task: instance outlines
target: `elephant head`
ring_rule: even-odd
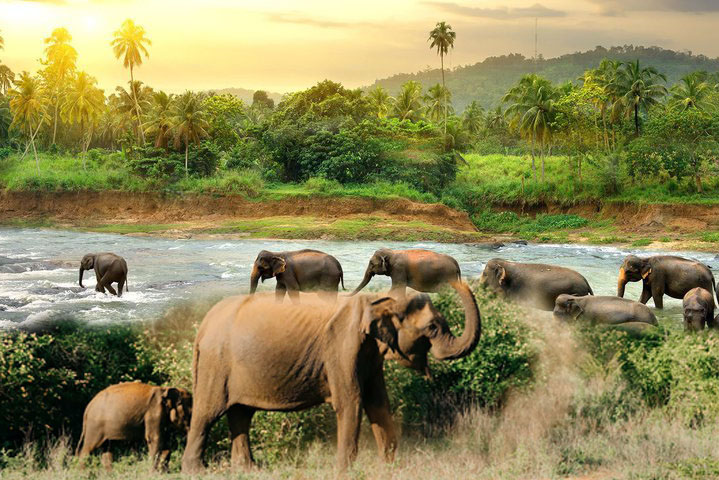
[[[483,287],[499,293],[505,289],[508,279],[504,261],[500,259],[490,259],[488,262],[480,278],[480,283]]]
[[[260,277],[264,283],[264,281],[275,276],[280,273],[284,272],[286,268],[286,263],[285,259],[271,252],[263,250],[258,255],[254,263],[251,275],[250,295],[255,293]]]
[[[574,295],[562,294],[557,297],[555,302],[555,306],[553,313],[555,319],[566,321],[575,320],[582,314],[583,310],[581,306],[577,303],[577,299]]]
[[[652,270],[648,259],[644,259],[633,255],[628,255],[625,259],[620,268],[619,272],[617,294],[620,297],[624,297],[625,287],[628,282],[635,282],[643,279],[647,281]]]
[[[381,249],[376,251],[370,259],[369,263],[364,275],[362,282],[358,286],[349,296],[353,296],[363,289],[369,282],[374,275],[389,275],[391,272],[391,259],[393,252],[388,249]]]
[[[83,274],[85,270],[90,270],[94,268],[95,259],[96,255],[94,254],[87,254],[81,259],[81,264],[79,270],[79,283],[80,287],[85,288],[82,283],[83,278]]]
[[[181,388],[167,387],[162,387],[161,402],[165,413],[170,423],[179,430],[185,432],[189,431],[192,409],[192,395],[186,390]]]
[[[448,323],[442,315],[433,305],[428,294],[419,294],[400,301],[386,297],[372,303],[366,313],[362,323],[364,333],[372,334],[390,349],[385,357],[397,360],[403,366],[414,369],[429,375],[427,355],[430,351],[437,360],[451,360],[461,358],[468,355],[476,348],[481,336],[481,317],[474,297],[469,287],[463,283],[457,283],[452,286],[457,290],[465,311],[465,327],[463,333],[458,337],[451,333]]]

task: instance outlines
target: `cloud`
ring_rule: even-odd
[[[517,7],[513,8],[505,7],[489,8],[469,7],[455,3],[443,2],[424,2],[425,4],[438,8],[447,12],[465,16],[486,18],[498,20],[509,20],[518,18],[537,17],[562,17],[566,16],[566,12],[549,8],[537,3],[528,7]]]
[[[365,22],[346,22],[322,19],[306,17],[296,13],[268,13],[266,16],[268,20],[278,23],[283,23],[303,25],[322,28],[351,28],[365,26],[369,26],[372,24]]]
[[[657,11],[689,13],[700,13],[719,12],[719,2],[716,0],[634,0],[630,2],[619,0],[590,0],[590,2],[599,6],[601,14],[609,16],[620,15],[624,14],[628,11]]]

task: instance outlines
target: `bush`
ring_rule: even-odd
[[[188,153],[188,170],[190,174],[205,177],[211,176],[217,172],[219,166],[220,150],[216,144],[210,141],[202,141],[199,146],[191,147]]]

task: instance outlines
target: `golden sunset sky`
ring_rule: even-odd
[[[445,0],[243,0],[169,1],[65,0],[35,1],[0,0],[0,33],[5,39],[5,50],[0,52],[0,60],[16,71],[37,70],[44,47],[43,40],[56,27],[65,26],[73,36],[73,44],[79,53],[78,66],[98,78],[101,87],[109,90],[126,81],[127,74],[111,52],[110,39],[123,20],[130,17],[145,28],[152,42],[150,57],[137,72],[137,77],[153,87],[173,91],[236,87],[284,92],[305,88],[327,77],[353,87],[371,84],[376,78],[438,66],[438,58],[428,47],[427,34],[438,20],[447,20],[457,33],[456,47],[448,60],[448,66],[474,63],[489,56],[517,52],[531,57],[534,47],[534,17],[539,19],[539,50],[546,58],[603,45],[656,45],[677,50],[688,50],[714,57],[719,56],[719,0],[544,0],[540,1]]]

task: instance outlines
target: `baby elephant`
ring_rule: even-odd
[[[649,325],[654,326],[658,325],[655,315],[647,306],[638,302],[612,296],[578,296],[563,294],[557,297],[553,313],[556,320],[578,320],[585,321],[593,325],[599,324],[617,326],[636,326],[640,329]]]
[[[711,293],[707,290],[699,286],[688,291],[683,299],[683,318],[685,330],[690,331],[697,331],[702,330],[706,327],[711,328],[715,328],[718,326],[714,317],[714,300]]]
[[[102,463],[109,471],[112,461],[112,454],[109,448],[109,442],[115,440],[139,440],[144,438],[147,443],[154,469],[166,468],[169,457],[168,439],[170,426],[184,434],[189,430],[192,406],[192,396],[186,390],[179,388],[153,386],[137,382],[129,382],[113,385],[103,390],[94,397],[85,409],[82,434],[76,452],[81,459],[100,446],[105,445],[105,452],[102,456]]]
[[[121,257],[112,253],[99,253],[97,254],[87,254],[82,258],[79,273],[79,283],[80,287],[84,288],[82,283],[84,271],[94,269],[97,281],[95,289],[96,291],[104,293],[106,288],[111,294],[121,297],[124,286],[128,292],[129,290],[126,286],[128,269],[126,261]],[[117,292],[110,284],[115,282],[119,285]]]

